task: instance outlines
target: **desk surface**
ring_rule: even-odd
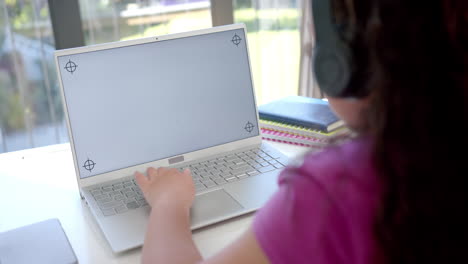
[[[58,218],[60,221],[80,263],[140,263],[141,247],[118,255],[113,254],[101,232],[84,202],[80,198],[69,144],[61,144],[15,152],[0,154],[0,232],[37,222],[51,218]],[[235,239],[251,224],[252,213],[194,231],[193,235],[195,242],[201,253],[205,257],[212,255]],[[292,157],[306,152],[308,148],[278,143],[271,143],[286,155]]]

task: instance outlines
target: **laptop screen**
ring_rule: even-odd
[[[87,177],[227,143],[259,135],[257,118],[244,29],[232,30],[122,47],[62,56],[58,56],[58,64],[65,96],[76,155],[81,178]]]

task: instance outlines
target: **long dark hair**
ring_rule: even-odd
[[[468,263],[468,164],[466,127],[468,123],[468,0],[437,0],[419,1],[397,0],[355,0],[354,5],[358,27],[354,43],[358,66],[366,66],[361,75],[367,77],[366,85],[371,88],[370,105],[367,117],[370,125],[369,130],[374,140],[373,148],[376,167],[381,181],[383,190],[379,209],[375,217],[374,231],[385,263]]]

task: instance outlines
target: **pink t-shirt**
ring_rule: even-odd
[[[373,231],[373,225],[380,193],[379,183],[371,160],[369,140],[364,139],[358,139],[338,147],[333,147],[322,152],[305,155],[302,165],[285,169],[279,177],[279,189],[265,206],[258,211],[254,219],[253,230],[260,245],[271,263],[337,263],[358,264],[375,263],[379,255],[378,248]]]

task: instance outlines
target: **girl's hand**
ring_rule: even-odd
[[[151,167],[147,169],[147,176],[139,172],[135,172],[135,177],[136,181],[143,193],[146,200],[152,208],[157,207],[164,207],[168,206],[185,210],[189,210],[194,200],[195,190],[190,171],[187,168],[183,173],[174,168],[163,168],[163,167],[156,169]]]

